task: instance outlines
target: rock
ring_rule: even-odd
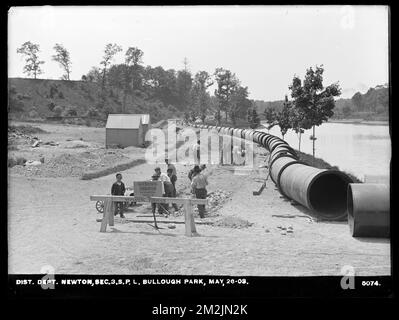
[[[172,224],[168,225],[168,228],[171,229],[175,229],[176,227],[176,225]]]
[[[35,161],[31,160],[27,160],[29,161],[26,161],[25,166],[38,166],[42,164],[42,162],[34,160]]]

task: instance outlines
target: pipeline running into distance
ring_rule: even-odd
[[[276,185],[282,195],[301,204],[312,211],[316,215],[327,220],[341,220],[347,218],[347,189],[349,184],[354,182],[349,176],[338,170],[319,169],[308,165],[300,161],[298,156],[294,149],[287,144],[284,140],[276,136],[260,131],[249,129],[240,129],[227,127],[211,126],[199,124],[194,124],[194,127],[202,129],[215,130],[221,135],[227,135],[243,139],[251,135],[254,142],[262,146],[270,153],[269,160],[269,171],[271,179]]]

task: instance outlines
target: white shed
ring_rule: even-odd
[[[118,145],[122,147],[135,146],[139,147],[143,145],[144,141],[143,129],[142,120],[142,116],[135,114],[109,114],[106,125],[106,139],[105,143],[107,147]]]

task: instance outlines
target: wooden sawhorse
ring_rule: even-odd
[[[185,236],[194,236],[198,235],[196,230],[195,223],[192,210],[192,205],[206,205],[209,201],[206,199],[182,198],[156,197],[150,197],[148,201],[152,203],[170,203],[183,204],[185,209]],[[101,224],[100,232],[106,232],[107,225],[114,226],[114,214],[115,202],[135,201],[139,201],[143,200],[134,196],[123,196],[101,195],[94,195],[90,196],[90,201],[104,201],[104,209],[103,218]]]

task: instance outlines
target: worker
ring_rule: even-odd
[[[156,173],[152,175],[152,177],[151,181],[158,181],[159,177],[160,176]],[[156,210],[157,204],[155,203],[151,203],[152,209],[152,213],[154,214]]]
[[[122,181],[122,175],[121,173],[117,173],[116,176],[116,182],[114,182],[111,188],[111,194],[113,195],[120,196],[124,196],[125,194],[125,186],[123,182]],[[116,216],[118,213],[119,212],[121,218],[125,218],[125,217],[123,213],[123,202],[115,202],[115,208],[114,215]]]
[[[202,172],[201,174],[201,170],[199,166],[195,166],[194,171],[195,175],[192,180],[191,185],[192,190],[195,195],[197,199],[206,199],[207,195],[207,192],[206,187],[208,184],[207,178]],[[200,218],[204,218],[205,216],[205,205],[197,205]]]
[[[160,178],[157,180],[162,182],[162,193],[164,197],[167,197],[170,193],[172,188],[170,179],[167,174],[161,172],[161,171],[160,167],[156,167],[155,170],[156,175]],[[169,205],[166,203],[160,203],[158,207],[158,212],[161,214],[165,214],[166,216],[169,212]]]
[[[194,163],[198,165],[200,164],[200,139],[199,141],[198,139],[196,144],[194,144],[193,149],[194,159]]]
[[[170,179],[172,185],[172,189],[171,192],[170,197],[176,198],[177,193],[175,184],[177,179],[176,175],[174,173],[173,175],[173,170],[172,168],[168,168],[167,170],[167,174]],[[172,207],[173,207],[175,211],[178,211],[179,209],[176,203],[172,203]]]

